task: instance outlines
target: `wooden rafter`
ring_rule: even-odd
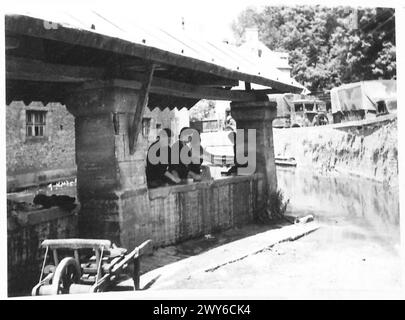
[[[6,75],[7,79],[14,80],[40,81],[53,82],[82,82],[102,78],[104,73],[104,69],[92,67],[74,66],[69,66],[65,65],[48,63],[38,60],[29,59],[10,56],[6,56]]]
[[[239,81],[230,79],[219,79],[217,80],[212,80],[200,81],[199,80],[198,85],[209,87],[232,87],[237,86],[239,85]]]
[[[129,129],[129,149],[131,156],[135,151],[135,143],[139,134],[141,128],[142,122],[142,116],[144,112],[146,106],[148,102],[148,99],[153,77],[155,66],[154,64],[150,64],[147,73],[147,77],[141,86],[138,99],[132,124]]]
[[[105,81],[106,72],[103,68],[95,67],[71,66],[67,65],[47,63],[42,61],[16,57],[12,56],[6,56],[6,68],[7,80],[15,80],[36,82],[57,83],[75,83],[79,84],[84,83],[84,86],[90,86],[99,81]],[[168,96],[191,99],[204,99],[234,101],[252,101],[257,100],[257,95],[276,93],[281,92],[274,89],[252,90],[248,91],[242,90],[232,90],[185,83],[161,78],[154,77],[148,90],[152,93],[164,96]],[[136,90],[141,90],[146,80],[145,73],[135,73],[133,72],[126,75],[131,79],[116,79],[112,80],[119,86],[130,88]],[[149,68],[146,65],[145,70]]]
[[[224,100],[229,101],[256,101],[258,95],[263,94],[277,93],[280,91],[271,89],[255,90],[248,92],[241,90],[232,90],[222,89],[190,84],[161,78],[154,78],[150,89],[151,93],[162,95],[173,96],[194,99]],[[139,76],[134,75],[135,81],[140,80]]]

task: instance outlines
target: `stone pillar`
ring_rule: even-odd
[[[275,101],[255,101],[253,102],[231,102],[231,115],[235,120],[237,125],[237,129],[245,129],[245,150],[252,152],[256,152],[256,173],[259,173],[263,178],[263,184],[261,187],[260,194],[264,196],[264,199],[257,200],[265,204],[266,197],[269,193],[277,190],[277,181],[275,161],[274,156],[273,135],[272,122],[277,114],[277,105]],[[248,144],[247,137],[247,129],[256,129],[256,145],[252,144]]]
[[[78,196],[81,206],[79,218],[79,233],[81,237],[110,239],[117,244],[132,248],[147,237],[143,230],[142,221],[148,221],[143,218],[148,214],[148,201],[145,172],[145,146],[141,135],[139,135],[135,152],[132,156],[129,151],[128,128],[133,119],[138,99],[138,92],[131,88],[120,87],[112,81],[107,81],[94,84],[86,84],[82,88],[71,93],[67,102],[67,108],[75,117],[75,126],[77,177],[77,186]]]

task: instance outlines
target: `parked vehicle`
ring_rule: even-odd
[[[323,101],[311,96],[296,94],[275,94],[270,97],[277,102],[277,116],[273,123],[273,127],[278,128],[303,127],[329,124],[332,120],[329,119],[326,107],[326,102]]]
[[[329,122],[326,111],[326,103],[322,101],[311,98],[301,99],[292,101],[293,106],[290,117],[291,127],[304,127],[322,125],[328,124]]]
[[[372,118],[389,113],[396,113],[397,106],[396,89],[396,80],[372,80],[346,84],[336,88],[331,89],[330,93],[331,97],[331,104],[333,116],[333,122],[336,123],[355,120],[359,120]]]

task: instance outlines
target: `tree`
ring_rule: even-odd
[[[232,26],[237,43],[242,43],[246,27],[258,26],[260,40],[272,50],[288,52],[292,69],[292,76],[312,91],[322,91],[344,83],[382,78],[391,79],[396,77],[395,18],[395,9],[385,8],[355,9],[347,7],[340,7],[330,8],[319,6],[297,6],[293,7],[279,6],[268,6],[261,9],[250,7],[243,11],[234,22]],[[357,28],[350,24],[353,17],[357,17]]]

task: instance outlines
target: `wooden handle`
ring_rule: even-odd
[[[152,243],[152,240],[148,240],[144,242],[139,246],[134,249],[134,250],[124,257],[125,258],[116,264],[114,266],[111,271],[113,273],[117,272],[117,271],[130,261],[131,259],[135,259],[139,257],[143,254],[145,253],[145,252]]]

